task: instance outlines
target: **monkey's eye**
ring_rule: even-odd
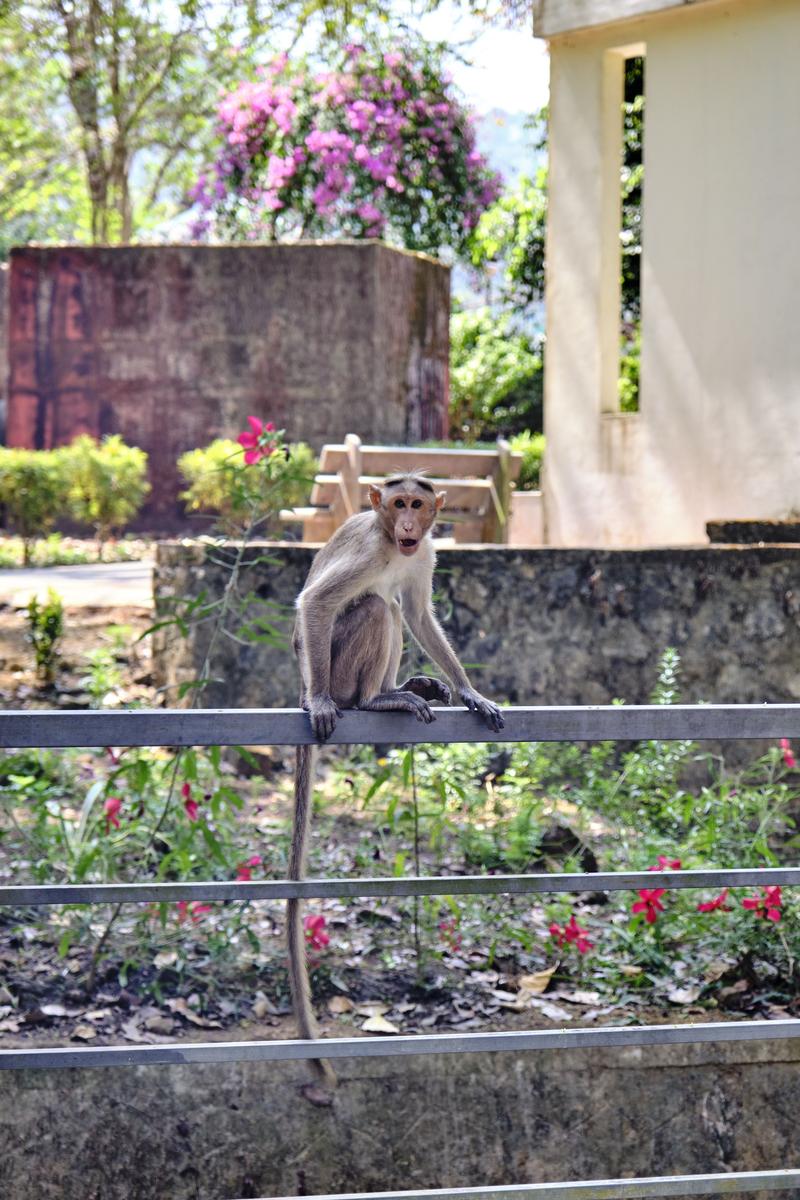
[[[403,508],[405,507],[405,503],[402,499],[397,499],[395,502],[395,507],[399,509]]]
[[[411,506],[414,509],[418,509],[422,507],[422,500],[416,499],[412,501]]]

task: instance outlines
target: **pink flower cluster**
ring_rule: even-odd
[[[460,249],[484,210],[499,195],[500,181],[476,147],[472,115],[461,105],[431,51],[399,47],[382,52],[346,45],[336,68],[317,75],[281,56],[260,72],[258,79],[243,82],[221,101],[217,114],[220,148],[215,163],[201,174],[189,194],[202,213],[192,232],[200,237],[214,225],[221,233],[273,238],[294,235],[395,236],[413,248],[436,250],[446,244]]]

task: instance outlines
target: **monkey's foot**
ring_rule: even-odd
[[[301,1087],[300,1091],[304,1098],[317,1107],[330,1107],[333,1103],[333,1094],[320,1084],[312,1083],[307,1083]]]
[[[422,675],[410,677],[405,683],[399,685],[399,690],[411,692],[430,702],[438,702],[448,706],[451,699],[451,693],[449,687],[443,682],[437,679]]]
[[[392,692],[379,694],[358,705],[359,709],[363,711],[400,711],[412,713],[420,722],[429,723],[435,721],[435,716],[426,700],[410,691],[399,690]]]
[[[335,727],[337,719],[342,716],[341,710],[329,695],[308,696],[303,706],[308,711],[314,736],[319,740],[323,741],[330,737]]]
[[[468,709],[474,712],[483,718],[490,730],[497,732],[504,728],[504,721],[500,709],[494,702],[490,701],[470,687],[459,689],[459,697]]]

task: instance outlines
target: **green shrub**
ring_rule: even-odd
[[[82,435],[60,451],[68,486],[69,509],[76,520],[93,528],[98,542],[98,556],[102,558],[104,541],[127,523],[137,514],[150,490],[147,474],[148,455],[141,449],[127,445],[118,434],[109,436],[99,443],[87,435]]]
[[[499,435],[510,435],[522,429],[541,429],[543,370],[541,352],[528,335],[514,330],[510,316],[494,316],[487,307],[453,314],[451,319],[450,382],[450,405],[451,437],[494,440]]]
[[[178,468],[188,486],[180,495],[190,512],[206,512],[216,514],[218,525],[224,533],[234,537],[257,524],[262,532],[275,532],[279,527],[277,516],[281,508],[307,503],[317,466],[317,461],[311,449],[304,443],[282,446],[267,458],[262,459],[259,469],[246,468],[243,447],[233,440],[217,439],[206,447],[186,452],[178,460]]]
[[[541,485],[541,471],[545,448],[545,435],[541,433],[535,433],[526,430],[515,435],[510,442],[512,450],[523,454],[523,460],[516,486],[518,490],[538,490]]]
[[[53,589],[49,589],[46,601],[42,604],[36,595],[32,596],[27,606],[28,624],[27,639],[33,646],[38,677],[46,684],[53,684],[58,657],[58,644],[64,632],[63,605],[62,599]]]
[[[0,502],[5,512],[6,519],[22,539],[24,565],[30,565],[34,540],[49,531],[57,519],[63,515],[67,493],[67,485],[61,451],[41,451],[0,447]]]

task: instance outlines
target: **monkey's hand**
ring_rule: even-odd
[[[327,740],[331,735],[335,727],[337,719],[342,716],[342,712],[330,696],[326,694],[321,694],[314,696],[308,697],[304,705],[309,714],[311,724],[314,735],[319,741]]]
[[[422,675],[410,677],[406,682],[399,686],[399,690],[411,692],[430,702],[438,702],[448,706],[451,699],[451,693],[449,687],[443,682],[437,679]]]
[[[475,712],[484,719],[490,730],[497,732],[504,727],[504,721],[499,707],[493,702],[487,699],[470,687],[460,688],[458,693],[461,700],[468,709]]]

